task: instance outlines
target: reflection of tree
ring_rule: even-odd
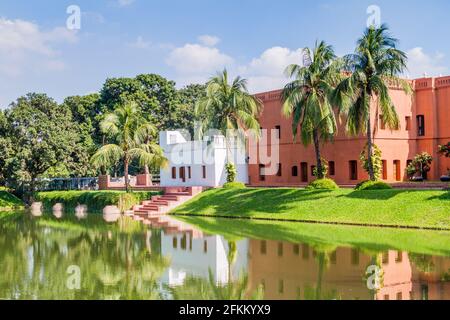
[[[158,282],[170,262],[160,254],[161,233],[154,230],[150,239],[152,251],[148,250],[145,235],[141,232],[129,232],[118,225],[105,225],[100,229],[76,226],[69,227],[68,221],[61,221],[61,228],[54,227],[49,220],[50,227],[45,226],[47,218],[35,220],[23,217],[13,223],[1,223],[0,229],[0,298],[15,299],[155,299],[160,298]],[[79,266],[81,273],[81,290],[69,290],[66,285],[68,277],[67,268],[72,265]]]
[[[193,277],[187,277],[183,286],[168,288],[174,299],[179,300],[262,300],[264,295],[261,287],[253,292],[248,293],[248,287],[249,283],[248,279],[248,275],[241,275],[236,281],[230,281],[224,285],[216,283],[214,276],[210,269],[208,279]]]
[[[424,273],[429,273],[434,271],[435,267],[432,256],[423,254],[418,254],[410,253],[409,256],[410,261],[413,263],[418,270]]]

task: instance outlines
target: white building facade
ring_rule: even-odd
[[[160,171],[161,186],[166,187],[191,187],[195,186],[202,187],[219,187],[226,183],[227,176],[225,167],[226,163],[231,161],[236,166],[237,172],[236,181],[247,184],[249,180],[248,169],[248,159],[246,151],[245,144],[236,142],[235,139],[227,144],[224,136],[220,135],[214,135],[208,136],[201,140],[188,141],[180,131],[165,131],[160,133],[160,145],[164,152],[165,157],[170,161],[168,167]]]

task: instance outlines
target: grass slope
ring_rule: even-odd
[[[250,188],[241,190],[234,190],[216,189],[207,191],[174,210],[172,214],[215,216],[242,218],[255,218],[300,221],[371,225],[412,227],[450,229],[450,192],[444,191],[422,191],[388,190],[360,191],[347,190],[327,191],[310,191],[298,189],[264,189]]]
[[[23,203],[20,199],[6,191],[0,190],[0,211],[8,211],[14,209],[19,209],[23,208]]]

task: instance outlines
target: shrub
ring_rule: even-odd
[[[385,183],[381,181],[365,181],[360,183],[356,186],[355,190],[359,191],[368,190],[381,190],[392,189],[392,187],[386,183]]]
[[[323,158],[321,158],[322,167],[322,171],[321,173],[324,178],[328,173],[329,166],[327,165],[329,164],[328,161]],[[313,170],[313,175],[314,177],[318,177],[319,174],[317,166],[315,166]]]
[[[139,203],[145,200],[149,200],[152,196],[157,194],[157,192],[139,192],[127,193],[119,191],[56,191],[52,192],[40,192],[36,194],[36,201],[44,202],[43,203],[46,210],[50,210],[55,203],[63,203],[66,209],[73,209],[79,204],[87,205],[89,211],[94,212],[103,210],[104,207],[110,205],[116,205],[123,211],[130,209],[134,205]]]
[[[223,187],[223,188],[228,189],[242,189],[246,188],[245,184],[244,184],[240,182],[230,182],[226,183]]]
[[[373,149],[372,162],[373,167],[374,175],[376,179],[380,179],[381,178],[382,168],[382,153],[378,146],[377,147],[374,143],[373,145]],[[363,168],[368,174],[369,172],[368,149],[368,147],[367,143],[365,147],[363,150],[360,155],[360,160]]]
[[[339,189],[338,185],[336,184],[334,180],[326,178],[322,179],[319,179],[312,182],[308,185],[306,189],[309,190],[335,190]]]
[[[237,172],[235,165],[232,163],[227,163],[225,167],[226,168],[227,178],[227,182],[229,183],[234,183],[236,178]]]
[[[419,177],[424,178],[425,174],[431,170],[431,164],[433,160],[433,157],[429,154],[427,152],[423,152],[423,153],[416,155],[412,162],[410,163],[406,169],[408,175],[411,179],[415,177],[416,173],[417,175],[418,173]]]

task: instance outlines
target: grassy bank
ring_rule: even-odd
[[[450,256],[450,232],[444,231],[411,230],[401,229],[379,228],[313,224],[308,224],[293,222],[273,222],[253,220],[246,220],[192,217],[177,217],[177,219],[195,226],[210,234],[220,234],[229,240],[238,240],[244,238],[263,240],[283,241],[293,243],[300,243],[309,244],[319,251],[332,251],[339,247],[355,247],[367,252],[383,252],[389,250],[407,251],[411,253],[446,256]]]
[[[54,204],[59,203],[64,204],[65,208],[72,209],[80,204],[87,205],[90,212],[101,211],[105,206],[112,205],[118,206],[122,211],[127,210],[134,205],[146,200],[151,199],[152,196],[158,194],[157,192],[139,192],[127,193],[119,191],[56,191],[52,192],[40,192],[36,194],[36,200],[42,202],[47,210],[51,209]]]
[[[18,198],[10,193],[4,190],[0,190],[0,212],[3,211],[8,211],[12,210],[23,209],[24,205],[22,201]]]
[[[364,191],[343,190],[331,191],[310,191],[298,189],[258,189],[251,188],[235,190],[217,189],[207,191],[176,209],[173,214],[266,219],[295,221],[390,226],[450,229],[450,191],[422,191],[388,190]]]

